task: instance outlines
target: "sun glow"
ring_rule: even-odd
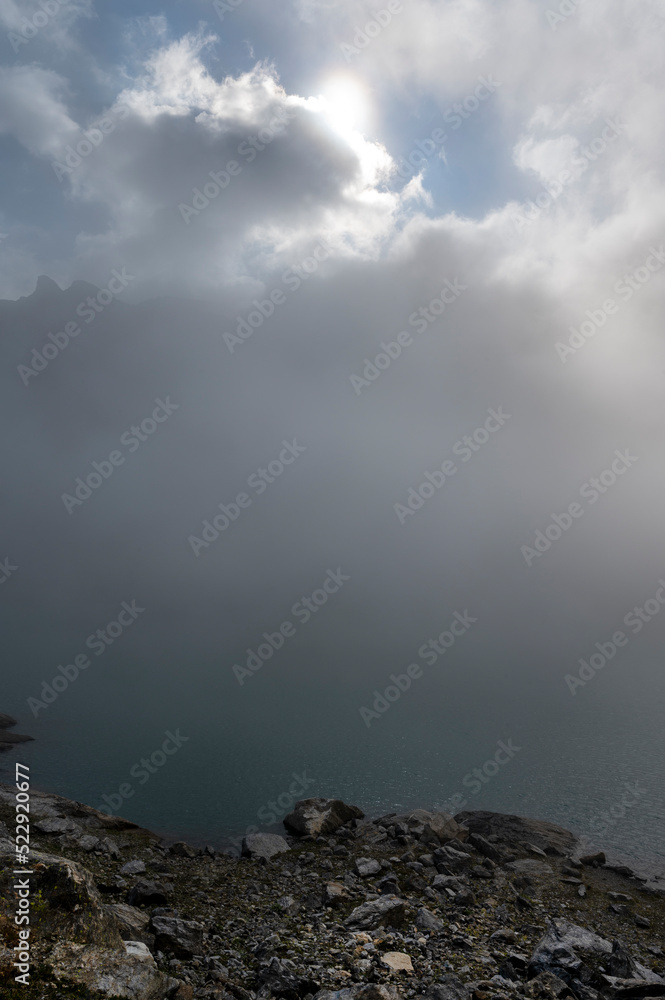
[[[326,84],[320,96],[322,114],[335,130],[344,134],[354,131],[362,131],[368,127],[370,115],[370,104],[366,89],[356,80],[348,75],[332,77]]]

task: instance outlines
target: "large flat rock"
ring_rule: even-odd
[[[521,847],[528,842],[550,854],[570,855],[577,844],[577,839],[573,833],[548,821],[531,819],[515,815],[497,813],[486,811],[467,811],[456,814],[455,818],[457,822],[467,827],[471,833],[479,834],[485,838],[496,837],[505,844]]]

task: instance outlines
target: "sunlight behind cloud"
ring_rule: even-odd
[[[333,128],[346,137],[353,131],[365,132],[371,123],[371,105],[367,90],[363,84],[348,74],[334,76],[328,79],[319,98],[321,112]]]

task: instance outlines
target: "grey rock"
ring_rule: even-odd
[[[439,892],[449,889],[455,892],[459,892],[466,888],[465,880],[454,876],[439,874],[433,879],[432,888]]]
[[[283,823],[290,832],[302,836],[307,835],[314,836],[330,834],[334,832],[349,821],[363,818],[364,814],[358,807],[349,805],[337,799],[311,798],[296,802],[294,809],[284,818]]]
[[[298,904],[294,897],[286,895],[278,899],[276,904],[283,913],[292,913],[296,912],[298,908]]]
[[[606,858],[605,853],[601,851],[595,853],[582,856],[579,859],[582,864],[589,866],[596,865],[600,866],[605,864]]]
[[[514,944],[517,939],[514,931],[506,928],[500,928],[491,934],[489,940],[505,944]]]
[[[100,842],[99,838],[92,835],[87,834],[79,838],[78,845],[81,849],[88,853],[92,851],[99,846]]]
[[[366,877],[377,874],[381,871],[381,865],[379,861],[375,859],[360,858],[355,861],[354,867],[356,874],[361,877]]]
[[[196,857],[198,852],[192,847],[184,841],[180,841],[175,843],[169,847],[169,853],[179,857],[192,858]]]
[[[126,941],[130,940],[141,941],[148,944],[152,944],[154,940],[148,931],[149,917],[147,913],[135,907],[125,904],[112,904],[105,907],[108,913],[115,919],[121,938]]]
[[[131,956],[135,956],[154,965],[154,960],[148,948],[145,943],[137,941],[125,940],[125,949],[127,954]]]
[[[303,997],[314,994],[319,995],[319,982],[296,974],[289,968],[288,964],[273,956],[268,966],[259,971],[256,984],[260,987],[259,996],[292,997]]]
[[[425,993],[425,1000],[467,1000],[470,994],[470,989],[455,975],[451,974],[440,977],[437,983],[430,986]]]
[[[536,972],[551,968],[559,968],[574,971],[581,967],[582,962],[577,953],[609,956],[612,952],[612,946],[610,942],[591,931],[562,919],[557,919],[549,922],[549,928],[534,950],[530,961],[531,969]]]
[[[150,905],[155,906],[160,906],[167,903],[167,889],[162,883],[141,879],[131,888],[127,896],[127,903],[132,906]]]
[[[530,981],[530,995],[545,998],[552,998],[552,1000],[563,1000],[563,998],[571,998],[571,1000],[576,1000],[575,994],[564,980],[560,978],[550,971],[543,971]]]
[[[369,983],[371,984],[352,986],[337,991],[323,990],[316,993],[312,1000],[401,1000],[401,994],[395,987]],[[462,996],[458,998],[450,998],[450,1000],[463,1000]],[[449,1000],[446,996],[439,1000]]]
[[[263,858],[268,860],[277,855],[286,852],[290,850],[289,844],[283,837],[277,834],[265,833],[248,834],[242,841],[242,855],[254,858]]]
[[[444,929],[444,923],[429,910],[425,906],[418,909],[416,917],[416,926],[421,930],[431,933],[438,933]]]
[[[470,875],[475,878],[486,879],[492,879],[493,876],[491,871],[481,865],[473,865],[470,870]]]
[[[120,875],[130,875],[141,874],[146,871],[146,866],[143,861],[137,859],[126,862],[119,870]]]
[[[140,941],[128,946],[123,942],[121,952],[92,946],[80,951],[79,946],[71,942],[59,941],[49,954],[49,964],[58,978],[64,977],[88,987],[84,995],[89,995],[88,990],[93,991],[95,996],[99,995],[126,1000],[163,1000],[165,996],[174,997],[173,988],[179,984],[158,970],[154,960]]]
[[[345,922],[345,926],[362,930],[372,929],[382,926],[400,927],[404,922],[406,911],[404,901],[396,896],[387,895],[360,905],[353,910]]]
[[[448,813],[418,809],[396,816],[391,819],[396,829],[406,828],[407,836],[414,837],[425,843],[441,844],[456,840],[464,840],[468,835],[468,831]]]
[[[486,811],[467,811],[456,814],[455,819],[469,829],[470,833],[477,833],[489,840],[494,837],[508,845],[517,845],[527,842],[542,848],[547,854],[566,855],[571,854],[577,844],[577,839],[571,832],[547,821],[534,820],[514,815],[508,815]]]
[[[473,861],[470,855],[457,849],[450,844],[447,844],[433,852],[433,859],[437,868],[442,865],[452,871],[457,871],[468,868],[472,865]]]
[[[486,857],[497,863],[501,863],[502,859],[502,855],[495,845],[491,843],[479,833],[469,833],[468,842]]]
[[[77,832],[81,834],[83,832],[77,823],[70,819],[57,818],[47,818],[34,823],[35,829],[46,835],[53,835],[68,834]]]
[[[152,916],[148,927],[155,936],[155,947],[161,951],[173,953],[178,958],[190,958],[195,954],[201,954],[203,947],[203,925],[195,921],[187,921],[176,917],[162,916]]]
[[[636,978],[637,969],[634,960],[624,945],[620,942],[615,940],[612,945],[612,950],[607,967],[610,975],[616,977],[625,979]]]
[[[101,850],[108,854],[113,858],[116,859],[120,857],[120,850],[118,844],[110,838],[106,837],[101,841],[99,846]]]
[[[550,875],[554,872],[550,864],[536,859],[519,859],[504,865],[509,870],[522,874],[538,876],[539,875]]]

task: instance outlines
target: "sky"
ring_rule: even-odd
[[[417,0],[376,4],[307,0],[125,4],[0,1],[0,159],[0,340],[5,441],[0,599],[6,634],[6,705],[44,745],[98,749],[97,779],[59,770],[63,790],[102,794],[167,729],[199,730],[199,761],[233,760],[235,776],[267,769],[269,788],[282,787],[272,753],[296,767],[307,745],[343,734],[348,754],[381,756],[403,734],[419,732],[429,747],[465,732],[484,753],[528,724],[552,743],[568,724],[610,733],[617,710],[639,729],[641,711],[662,712],[663,494],[665,199],[663,184],[663,1]],[[47,703],[52,679],[73,663],[67,686]],[[114,641],[86,639],[109,622],[122,624]],[[121,759],[116,754],[110,718],[122,729]]]

